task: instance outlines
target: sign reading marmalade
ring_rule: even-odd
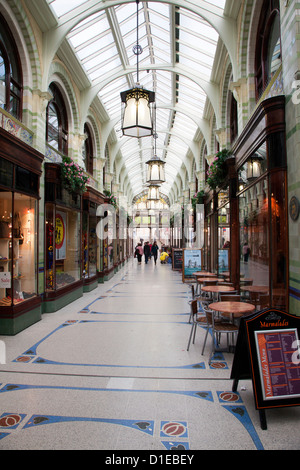
[[[283,319],[280,315],[276,315],[273,311],[270,315],[260,322],[262,328],[273,328],[254,332],[257,352],[262,390],[264,400],[287,399],[292,397],[300,397],[300,361],[296,360],[299,341],[297,328],[288,328],[289,323],[287,319]]]

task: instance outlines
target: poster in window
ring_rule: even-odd
[[[201,250],[197,249],[184,249],[183,252],[183,278],[191,278],[196,271],[201,271],[202,267],[201,256]]]
[[[66,213],[62,212],[57,212],[56,214],[55,225],[55,238],[56,256],[56,260],[59,260],[66,259],[66,231],[67,227],[66,222]]]
[[[221,249],[219,250],[218,251],[218,272],[221,273],[229,270],[229,250],[227,249]]]

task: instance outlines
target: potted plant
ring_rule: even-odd
[[[109,190],[105,189],[104,190],[104,194],[107,200],[107,203],[111,205],[116,209],[117,209],[117,202],[115,197]]]
[[[227,175],[227,171],[226,160],[232,154],[226,149],[222,149],[224,150],[219,151],[214,158],[213,162],[211,163],[207,172],[207,183],[211,189],[215,190],[217,187],[221,187],[224,183]]]
[[[196,209],[197,204],[203,204],[204,200],[204,194],[205,196],[204,190],[201,190],[194,194],[195,195],[191,198],[191,202],[194,212]]]

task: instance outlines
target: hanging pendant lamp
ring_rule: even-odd
[[[154,184],[161,184],[166,181],[165,180],[165,175],[164,168],[165,162],[161,160],[155,155],[152,159],[146,162],[148,166],[147,177],[147,183]]]
[[[148,198],[147,196],[148,201],[158,201],[160,200],[159,185],[150,184],[149,188],[148,189]]]
[[[150,104],[154,102],[155,98],[155,93],[144,89],[139,85],[139,56],[143,51],[142,47],[139,45],[138,30],[138,12],[139,0],[136,0],[137,8],[137,44],[133,47],[133,51],[137,58],[137,83],[135,87],[126,91],[120,93],[122,104],[122,129],[123,135],[138,138],[153,135],[153,125]]]
[[[156,132],[156,105],[154,108],[155,113],[154,114],[154,122],[155,128],[153,136],[154,142],[154,156],[149,160],[145,163],[148,165],[147,176],[147,183],[154,184],[161,184],[166,181],[165,180],[165,173],[164,168],[165,162],[160,159],[157,155],[156,148],[157,133]]]

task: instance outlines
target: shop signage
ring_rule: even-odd
[[[180,271],[182,270],[183,256],[183,250],[181,249],[173,249],[172,252],[172,266],[173,270],[177,270]]]
[[[235,353],[232,367],[231,376],[233,380],[233,391],[237,391],[238,380],[252,379],[254,397],[256,408],[259,411],[262,429],[267,429],[265,409],[300,405],[300,353],[299,344],[300,317],[274,309],[267,309],[241,318]]]

